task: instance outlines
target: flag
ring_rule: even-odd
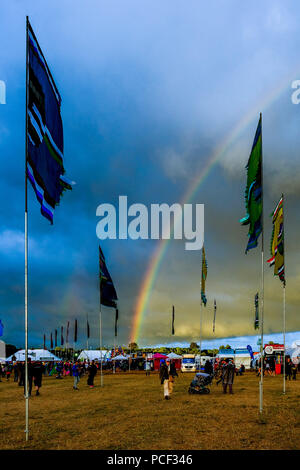
[[[53,336],[51,331],[50,342],[51,351],[53,348]]]
[[[65,345],[64,344],[63,329],[63,325],[61,328],[61,346]]]
[[[77,323],[77,319],[75,319],[74,334],[74,341],[76,344],[77,340],[77,331],[78,327]]]
[[[115,313],[115,337],[117,337],[117,333],[118,319],[118,308],[116,308]]]
[[[204,246],[202,248],[202,266],[201,285],[201,302],[203,302],[204,306],[206,306],[207,300],[205,293],[205,284],[207,276],[207,262],[206,262]]]
[[[44,339],[43,348],[45,351],[46,347],[46,336],[44,333]]]
[[[0,337],[3,336],[4,326],[2,322],[2,320],[0,320]]]
[[[255,298],[255,315],[254,328],[257,329],[259,328],[259,297],[258,293],[256,293]]]
[[[260,114],[260,117],[255,136],[250,156],[246,167],[247,171],[247,182],[245,194],[246,210],[246,216],[239,221],[243,225],[249,225],[248,242],[246,249],[246,253],[251,249],[257,246],[257,241],[262,231],[262,119]]]
[[[57,347],[57,331],[55,328],[55,347]]]
[[[118,300],[115,288],[112,279],[106,266],[104,255],[99,245],[99,266],[100,286],[101,304],[105,306],[112,307],[116,308],[116,300]]]
[[[216,315],[217,306],[216,305],[216,300],[214,300],[214,312],[213,327],[213,333],[215,333],[215,329]]]
[[[66,338],[66,342],[68,345],[69,335],[69,327],[70,323],[68,320],[67,325]]]
[[[175,333],[174,323],[175,321],[175,308],[176,307],[172,306],[172,335],[176,334]]]
[[[250,356],[253,361],[254,358],[254,356],[253,351],[251,345],[247,345],[247,348],[249,352]]]
[[[90,338],[90,328],[88,320],[87,321],[87,338]]]
[[[284,254],[284,235],[283,212],[283,194],[271,216],[272,216],[273,227],[271,241],[271,253],[272,257],[267,261],[270,267],[274,265],[274,275],[278,275],[280,280],[281,280],[285,286]]]
[[[61,106],[61,98],[39,44],[31,26],[28,20],[27,25],[28,64],[27,73],[27,88],[28,92],[27,107],[27,144],[26,167],[27,177],[31,183],[41,207],[41,213],[53,224],[54,207],[59,204],[63,191],[67,189],[72,189],[73,182],[69,181],[64,175],[65,171],[63,163],[63,130],[60,110]]]

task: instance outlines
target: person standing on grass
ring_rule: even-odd
[[[223,393],[226,394],[227,392],[227,384],[229,387],[229,393],[233,395],[233,388],[232,390],[235,373],[235,367],[234,363],[232,359],[227,358],[222,368],[222,375],[223,389]]]
[[[80,378],[80,373],[79,369],[78,362],[76,361],[73,366],[72,369],[72,373],[74,378],[74,382],[73,389],[75,390],[79,390],[77,386],[79,382]]]
[[[39,391],[42,385],[42,376],[45,369],[44,368],[43,364],[39,361],[37,361],[33,366],[32,373],[34,381],[34,385],[36,389],[36,396],[40,395],[40,393]]]
[[[287,358],[285,366],[285,379],[289,378],[289,380],[291,380],[292,372],[292,368],[291,359],[289,358]]]
[[[161,361],[159,376],[161,383],[164,387],[164,397],[167,401],[168,400],[170,399],[169,392],[169,373],[168,368],[164,360]]]
[[[97,368],[93,359],[90,365],[89,363],[88,370],[88,377],[87,384],[88,384],[90,388],[94,388],[94,380],[95,376],[97,373]]]
[[[146,376],[150,376],[150,374],[151,366],[150,361],[146,361],[148,360],[146,358],[145,365]]]

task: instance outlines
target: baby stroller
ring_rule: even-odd
[[[190,394],[209,394],[210,390],[207,386],[211,384],[212,382],[212,376],[208,374],[204,373],[196,373],[195,377],[194,378],[189,387],[188,392]]]

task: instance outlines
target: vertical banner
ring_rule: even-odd
[[[216,303],[216,299],[214,299],[214,311],[213,326],[213,333],[215,333],[215,329],[216,317],[216,312],[217,308]]]
[[[172,309],[172,335],[176,334],[175,333],[175,308],[173,304]]]

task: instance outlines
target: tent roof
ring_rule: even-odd
[[[154,355],[153,353],[153,358],[156,359],[166,359],[167,357],[168,356],[160,353],[155,353]]]
[[[33,361],[61,361],[61,359],[56,356],[49,351],[48,350],[40,349],[28,349],[28,357]],[[25,349],[22,349],[13,354],[6,359],[6,361],[13,361],[12,357],[14,356],[16,357],[16,361],[25,361]]]
[[[117,356],[112,358],[112,360],[128,360],[128,356],[119,355]]]
[[[166,356],[170,359],[181,359],[182,357],[182,356],[177,354],[173,352],[172,352]]]
[[[95,360],[106,358],[109,356],[109,351],[105,350],[83,350],[78,357],[79,360],[83,359],[90,360]]]

